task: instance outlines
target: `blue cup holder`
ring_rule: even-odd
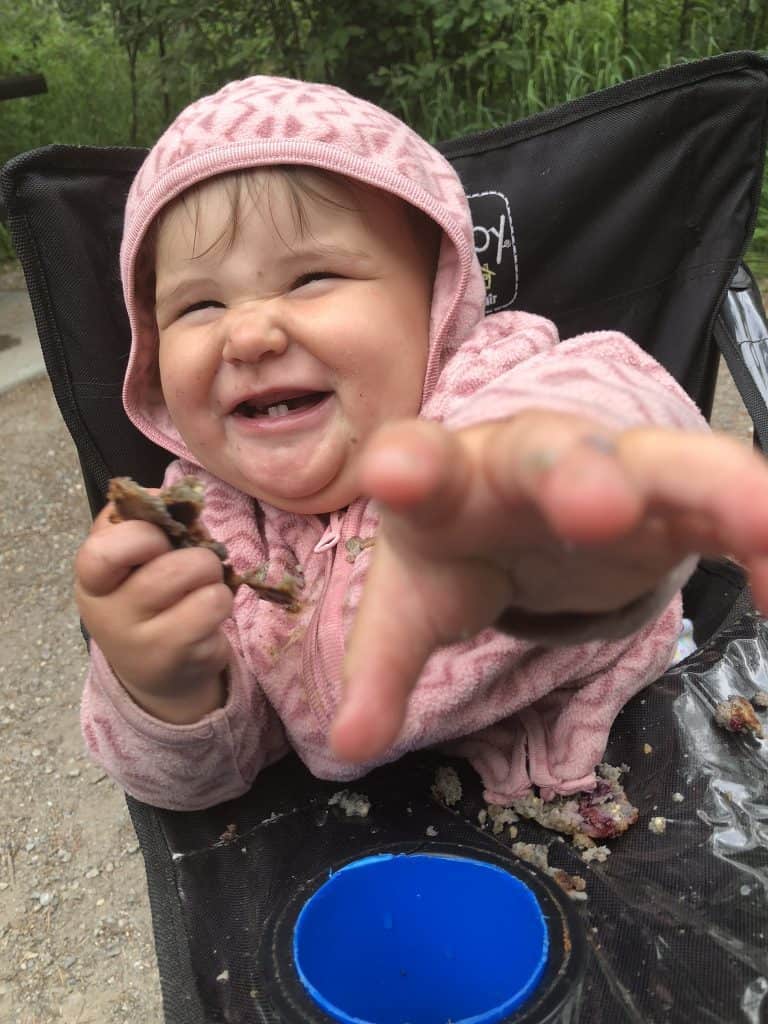
[[[465,857],[418,853],[375,855],[355,861],[334,872],[301,907],[293,932],[293,957],[299,979],[312,999],[329,1016],[347,1024],[492,1024],[508,1017],[535,993],[547,966],[550,947],[548,926],[536,895],[524,881],[494,864]]]

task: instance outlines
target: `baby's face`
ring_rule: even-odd
[[[430,247],[419,241],[403,204],[383,193],[356,188],[352,191],[324,177],[311,184],[337,206],[305,196],[306,225],[298,231],[284,181],[277,177],[252,200],[244,189],[240,222],[232,246],[214,244],[231,223],[231,205],[222,183],[213,181],[200,193],[197,214],[179,202],[169,211],[158,231],[156,249],[156,302],[161,386],[171,417],[189,449],[204,467],[244,492],[283,509],[303,513],[322,513],[341,508],[357,497],[356,468],[365,440],[384,422],[418,413],[427,361],[433,270]]]

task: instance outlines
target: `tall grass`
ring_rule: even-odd
[[[696,45],[682,51],[668,42],[674,25],[645,24],[624,43],[617,4],[584,3],[573,0],[551,9],[545,22],[530,12],[516,21],[514,36],[501,38],[449,60],[450,54],[439,54],[439,59],[418,63],[397,63],[377,70],[371,78],[384,89],[385,104],[433,142],[503,124],[684,60],[711,56],[729,49],[715,34],[710,12],[699,11],[690,29]]]
[[[717,20],[705,4],[693,6],[686,45],[679,46],[677,5],[649,5],[643,8],[643,20],[630,21],[629,39],[624,41],[617,4],[585,3],[572,0],[552,9],[545,21],[532,15],[516,23],[514,39],[500,39],[483,48],[460,56],[451,63],[439,60],[417,64],[399,64],[378,71],[376,81],[385,88],[385,104],[433,142],[445,140],[499,126],[621,82],[684,61],[708,57],[733,49],[734,23],[740,11],[722,7]],[[768,173],[766,169],[757,223],[747,260],[759,271],[768,275]]]

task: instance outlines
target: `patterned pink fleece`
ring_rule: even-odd
[[[666,371],[624,336],[609,331],[589,334],[561,343],[552,323],[522,312],[503,312],[484,319],[484,287],[473,247],[469,209],[457,175],[440,154],[391,115],[336,88],[260,76],[232,84],[186,109],[154,147],[136,178],[128,198],[121,266],[133,340],[123,398],[130,418],[147,436],[180,457],[168,469],[166,484],[192,472],[206,482],[205,521],[212,535],[226,544],[237,570],[266,564],[270,581],[300,569],[306,580],[300,613],[291,614],[240,589],[226,630],[233,648],[227,705],[192,725],[174,726],[152,718],[129,698],[95,644],[82,705],[82,726],[90,754],[134,797],[170,809],[199,809],[246,792],[260,770],[293,748],[317,777],[350,781],[372,768],[339,762],[328,748],[328,729],[340,700],[340,669],[346,640],[372,553],[356,544],[377,531],[377,510],[362,497],[332,516],[332,530],[314,516],[300,516],[258,503],[212,476],[194,462],[170,420],[158,383],[151,268],[141,245],[158,210],[196,181],[236,168],[291,163],[319,166],[386,190],[422,209],[442,227],[443,237],[432,305],[430,355],[424,386],[422,415],[457,428],[535,407],[590,414],[613,428],[652,423],[694,430],[707,429],[703,417]],[[502,804],[537,785],[547,797],[591,787],[614,718],[626,701],[666,668],[678,634],[681,604],[676,592],[691,570],[690,559],[635,614],[597,617],[576,635],[541,638],[510,637],[492,629],[433,653],[412,696],[403,733],[379,763],[394,760],[406,751],[438,744],[469,758],[482,776],[488,800]]]

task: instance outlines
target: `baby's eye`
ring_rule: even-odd
[[[211,308],[223,308],[224,304],[221,302],[214,300],[202,300],[184,307],[179,311],[178,316],[182,317],[200,310]]]
[[[316,271],[299,276],[292,284],[292,290],[296,290],[310,284],[315,282],[330,279],[339,278],[342,276],[336,273],[328,272]]]

